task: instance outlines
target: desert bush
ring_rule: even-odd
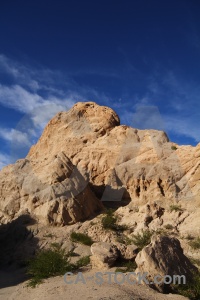
[[[190,240],[194,240],[194,238],[191,234],[187,234],[187,237],[186,235],[185,239]]]
[[[189,243],[190,247],[191,247],[196,250],[196,249],[200,249],[200,237],[199,237],[195,239],[190,241]]]
[[[175,292],[183,296],[187,297],[191,300],[199,300],[200,298],[200,273],[196,273],[198,274],[194,274],[194,276],[192,280],[186,282],[186,284],[175,285]]]
[[[118,242],[126,245],[131,245],[133,243],[131,239],[125,235],[123,234],[119,236],[118,235],[117,240]]]
[[[77,271],[80,268],[89,264],[90,262],[90,256],[81,257],[75,264],[70,263],[70,259],[72,252],[65,253],[63,249],[55,243],[55,245],[53,245],[48,249],[38,251],[34,258],[30,259],[27,263],[27,274],[31,276],[31,278],[28,283],[28,286],[33,287],[43,282],[43,280],[52,277],[56,276],[63,275],[67,272]]]
[[[171,224],[167,224],[164,226],[166,228],[164,229],[171,230],[174,228]]]
[[[173,211],[177,212],[178,211],[182,211],[184,210],[180,207],[182,206],[176,205],[170,205],[170,211],[172,212]]]
[[[151,242],[151,238],[153,234],[154,233],[149,230],[142,230],[141,233],[136,233],[138,234],[133,235],[132,240],[135,245],[141,250]]]
[[[114,216],[114,211],[112,209],[108,209],[105,216],[101,219],[102,225],[104,229],[108,229],[116,231],[123,231],[127,229],[127,226],[125,225],[121,225],[117,224],[117,218],[118,217]]]
[[[177,150],[177,147],[173,145],[174,146],[171,146],[172,151],[173,150]]]
[[[125,260],[121,260],[119,264],[119,267],[116,268],[115,272],[121,272],[125,273],[130,272],[136,271],[135,270],[137,267],[137,265],[135,261],[128,260],[130,261]]]
[[[43,237],[47,238],[51,238],[56,237],[56,236],[50,233],[48,234],[44,234]]]
[[[200,259],[190,258],[191,263],[199,267],[200,267]]]
[[[72,241],[75,242],[90,246],[93,244],[93,240],[86,234],[80,233],[72,232],[70,236]]]
[[[28,261],[27,272],[31,277],[31,278],[28,284],[29,286],[34,287],[45,279],[47,278],[65,274],[67,272],[72,270],[72,264],[71,266],[69,260],[68,256],[63,249],[56,247],[52,247],[49,249],[41,250],[36,254],[34,258],[33,258]]]
[[[89,264],[90,262],[90,256],[85,256],[81,258],[76,262],[75,266],[76,268],[80,268],[85,266]]]

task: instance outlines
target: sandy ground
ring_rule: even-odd
[[[165,295],[158,293],[146,286],[140,285],[131,285],[126,282],[122,285],[114,283],[113,276],[112,279],[112,284],[108,283],[108,275],[103,274],[103,283],[100,285],[96,284],[95,273],[100,270],[91,270],[86,272],[82,273],[86,282],[86,284],[80,281],[76,285],[74,282],[77,278],[77,274],[70,276],[68,280],[72,280],[73,284],[67,284],[62,276],[51,278],[45,281],[35,288],[27,287],[27,281],[17,284],[21,280],[23,280],[23,272],[15,271],[13,273],[4,271],[0,272],[1,283],[0,296],[0,300],[56,300],[93,300],[91,299],[100,300],[115,300],[119,299],[128,300],[178,300],[188,299],[181,296],[169,294]]]

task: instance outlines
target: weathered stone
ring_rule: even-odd
[[[174,275],[182,275],[186,277],[186,281],[192,278],[193,272],[197,270],[195,266],[193,266],[189,259],[185,256],[181,247],[179,240],[175,238],[171,238],[167,236],[158,236],[154,235],[151,240],[151,243],[147,246],[137,255],[135,260],[137,265],[136,273],[140,272],[141,274],[148,273],[148,278],[149,282],[153,282],[156,275],[163,276],[167,275],[171,276],[172,280]],[[162,292],[166,285],[164,285],[162,279],[160,284],[154,284]]]
[[[191,200],[189,205],[193,208],[193,200],[200,192],[200,155],[200,143],[196,147],[176,145],[177,150],[172,149],[173,145],[163,131],[151,130],[139,130],[120,124],[119,118],[113,110],[107,107],[100,106],[93,102],[80,102],[68,111],[58,113],[47,125],[37,144],[32,147],[26,158],[4,168],[0,173],[0,221],[6,223],[26,211],[37,218],[39,222],[56,225],[65,225],[84,220],[92,215],[102,207],[101,203],[98,199],[103,199],[105,204],[111,201],[117,206],[128,204],[136,206],[151,205],[156,201],[159,207],[165,208],[171,204],[186,199]],[[141,222],[132,218],[130,225],[137,221],[137,230],[149,227],[154,220],[162,218],[163,211],[156,208],[151,207]],[[200,210],[198,205],[191,220],[194,231],[195,219],[199,219]],[[180,220],[177,226],[182,230],[185,221]]]
[[[92,267],[95,268],[108,268],[112,266],[114,266],[113,265],[119,256],[119,254],[118,250],[116,246],[112,244],[104,242],[97,242],[99,243],[94,243],[91,247],[91,252],[92,254],[91,259]]]

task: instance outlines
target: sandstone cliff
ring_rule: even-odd
[[[100,106],[93,102],[76,103],[68,112],[60,112],[48,123],[42,135],[36,145],[32,146],[26,158],[4,168],[0,173],[0,222],[6,222],[26,212],[37,218],[40,222],[61,225],[69,224],[86,219],[102,208],[101,199],[105,205],[112,203],[118,206],[128,204],[136,206],[137,205],[151,204],[155,202],[164,207],[175,202],[194,199],[200,192],[200,143],[196,147],[188,146],[179,146],[169,141],[167,136],[164,132],[155,130],[139,130],[120,124],[119,118],[113,110],[107,107]]]

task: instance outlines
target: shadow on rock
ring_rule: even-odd
[[[34,255],[36,249],[38,244],[38,240],[33,234],[27,227],[28,225],[32,225],[36,223],[35,220],[28,215],[23,215],[9,223],[0,225],[0,284],[0,288],[3,288],[19,284],[20,283],[27,279],[26,270],[26,261]]]

